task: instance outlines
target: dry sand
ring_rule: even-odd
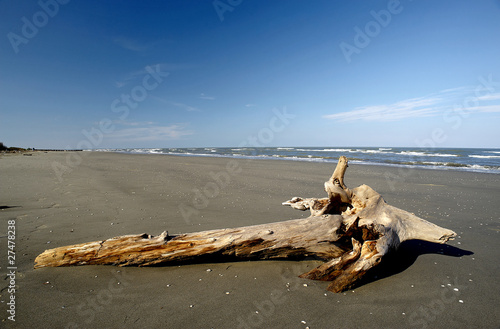
[[[308,213],[281,206],[282,202],[294,196],[317,197],[325,195],[322,187],[333,171],[335,164],[299,162],[276,160],[233,160],[225,158],[179,157],[160,155],[133,155],[93,152],[39,152],[31,156],[9,155],[0,157],[0,232],[2,281],[1,286],[1,327],[36,328],[352,328],[498,328],[500,324],[500,261],[499,241],[500,221],[497,209],[500,201],[500,175],[452,171],[401,169],[390,167],[350,165],[345,182],[350,188],[366,183],[383,195],[387,202],[458,233],[459,237],[445,246],[414,242],[403,244],[364,285],[346,293],[336,294],[325,291],[328,283],[299,279],[298,275],[319,264],[316,260],[242,262],[144,268],[122,268],[110,266],[91,266],[33,269],[34,258],[46,249],[134,233],[158,234],[167,229],[171,234],[264,223],[308,216]],[[9,293],[7,228],[9,220],[15,220],[15,293]],[[15,322],[8,319],[8,304],[11,295],[15,296]],[[195,199],[197,190],[210,196],[205,199]],[[190,216],[181,216],[180,204]]]

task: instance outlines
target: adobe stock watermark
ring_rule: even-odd
[[[113,277],[109,279],[107,287],[99,290],[97,293],[94,293],[76,307],[77,316],[73,317],[74,321],[68,323],[65,327],[66,329],[87,328],[94,320],[97,314],[100,313],[105,312],[107,307],[109,308],[110,305],[116,297],[122,295],[124,291],[124,288],[130,286],[133,280],[133,276],[124,271],[110,270]]]
[[[209,172],[211,180],[206,183],[201,189],[197,188],[192,189],[193,197],[189,204],[183,203],[179,204],[178,208],[185,222],[191,225],[191,217],[194,215],[199,215],[201,210],[207,208],[211,200],[219,196],[222,190],[230,184],[232,177],[242,172],[242,168],[237,160],[232,159],[227,162],[225,167],[220,172]],[[247,139],[238,144],[239,148],[250,147],[262,147],[272,142],[275,138],[275,134],[283,131],[297,115],[287,112],[286,106],[282,110],[274,109],[272,111],[274,115],[270,119],[267,126],[260,129],[256,135],[249,135]]]
[[[7,221],[7,247],[6,245],[7,266],[6,268],[8,272],[6,278],[7,284],[6,291],[8,298],[7,306],[8,320],[15,322],[16,320],[16,289],[18,289],[18,285],[16,283],[17,268],[16,257],[16,219],[12,219]]]
[[[19,53],[20,49],[19,46],[23,44],[25,45],[39,33],[39,30],[47,25],[51,18],[53,18],[59,13],[60,5],[64,5],[68,4],[70,0],[41,0],[37,2],[41,10],[34,13],[30,19],[24,15],[21,19],[22,25],[20,29],[20,34],[12,32],[7,33],[7,37],[15,53]]]
[[[462,125],[465,119],[469,117],[480,104],[480,100],[484,97],[496,93],[500,90],[500,83],[493,81],[493,77],[490,73],[487,77],[482,76],[478,77],[479,84],[474,89],[474,95],[468,96],[463,99],[461,103],[457,104],[443,112],[442,118],[445,123],[449,124],[452,130],[458,130]],[[447,140],[448,136],[446,132],[445,128],[434,128],[430,137],[422,140],[415,140],[418,147],[425,148],[434,148],[439,144],[443,143]]]
[[[246,314],[243,314],[237,317],[237,329],[266,328],[264,324],[266,320],[272,318],[279,306],[286,302],[288,293],[308,286],[307,282],[308,280],[299,278],[298,275],[306,272],[310,270],[304,262],[290,262],[290,267],[282,268],[281,275],[281,279],[286,289],[273,289],[270,294],[269,298],[262,300],[252,302],[253,306],[255,306],[255,310]],[[307,257],[303,260],[316,260],[314,257]]]
[[[218,16],[220,21],[223,22],[224,20],[224,16],[226,12],[231,12],[244,1],[242,0],[213,0],[212,4]]]
[[[284,291],[276,289],[273,289],[270,294],[269,298],[259,301],[254,301],[253,304],[256,310],[247,314],[238,316],[236,320],[238,324],[237,323],[236,329],[240,329],[263,328],[264,320],[271,318],[275,313],[278,305],[283,304],[286,300],[286,296]]]
[[[130,89],[129,93],[125,93],[113,100],[110,106],[110,111],[119,115],[118,119],[122,121],[126,120],[130,114],[131,109],[135,109],[148,97],[149,93],[157,88],[170,73],[161,71],[160,63],[153,67],[148,65],[145,69],[146,73],[139,84]],[[110,118],[103,118],[96,126],[88,130],[84,129],[82,131],[84,138],[76,144],[76,149],[91,149],[98,147],[102,142],[106,134],[111,134],[117,129]],[[80,165],[83,160],[83,156],[87,155],[87,152],[69,152],[66,157],[64,164],[57,161],[52,162],[52,169],[60,183],[63,179],[63,175],[69,173],[75,168]],[[68,149],[75,149],[69,146]]]
[[[368,21],[363,28],[356,26],[353,28],[355,33],[351,44],[343,41],[339,44],[341,50],[347,63],[351,63],[352,59],[351,57],[355,54],[360,54],[362,49],[366,48],[371,43],[372,39],[377,37],[381,33],[382,29],[387,27],[391,22],[394,16],[399,14],[404,10],[399,0],[389,0],[385,9],[378,11],[373,10],[369,12],[373,19],[373,20]]]
[[[500,83],[493,80],[492,73],[485,77],[483,76],[478,77],[479,82],[474,89],[474,94],[463,98],[462,102],[454,105],[443,112],[442,119],[445,125],[433,129],[427,138],[417,139],[415,141],[416,146],[425,150],[435,149],[440,145],[446,142],[449,136],[447,132],[460,129],[467,118],[479,107],[481,99],[489,95],[496,93],[500,90]],[[395,182],[399,181],[403,181],[413,173],[415,169],[414,167],[398,167],[397,174],[387,172],[383,175],[392,192],[396,190]],[[410,162],[414,156],[410,156]]]
[[[200,214],[200,210],[205,209],[209,204],[209,200],[215,198],[220,194],[221,190],[227,186],[231,181],[232,177],[242,172],[242,169],[237,160],[228,160],[224,169],[218,172],[210,172],[209,174],[212,180],[208,182],[200,189],[196,188],[192,189],[193,195],[192,201],[190,205],[183,203],[179,204],[178,208],[182,216],[186,223],[191,224],[191,216]]]
[[[428,303],[420,305],[416,310],[411,313],[408,318],[408,322],[411,327],[420,328],[424,329],[433,327],[432,323],[438,319],[439,315],[446,311],[447,306],[455,302],[464,303],[459,298],[462,292],[467,287],[458,282],[458,278],[455,277],[454,282],[447,280],[441,285],[441,289],[437,297]]]

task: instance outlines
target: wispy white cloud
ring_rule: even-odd
[[[172,44],[172,40],[170,40],[163,38],[152,40],[145,41],[145,40],[135,38],[126,36],[117,36],[112,39],[112,42],[116,45],[126,50],[134,52],[141,53],[149,51],[157,51],[161,47],[170,44]]]
[[[250,104],[246,104],[245,107],[254,107],[258,105],[254,104],[248,103]]]
[[[141,52],[146,50],[150,47],[149,46],[148,44],[141,43],[134,39],[125,37],[123,36],[119,36],[114,39],[113,42],[117,45],[125,49],[130,50],[136,52]]]
[[[336,113],[322,116],[325,118],[344,122],[349,121],[395,121],[413,118],[428,117],[436,116],[442,114],[444,110],[451,108],[456,105],[460,106],[467,97],[472,97],[474,89],[470,87],[457,87],[448,89],[422,97],[413,98],[399,101],[391,104],[358,107],[350,111]],[[467,111],[484,112],[500,112],[500,105],[480,105],[482,106],[467,107]],[[500,93],[496,93],[477,97],[477,101],[489,101],[500,100]]]
[[[199,97],[200,99],[209,100],[215,100],[215,97],[206,95],[207,94],[201,93]]]
[[[469,86],[460,86],[462,87],[457,87],[445,89],[438,92],[438,94],[451,96],[452,95],[462,95],[465,93],[473,92],[473,87]]]
[[[169,74],[170,72],[192,68],[194,66],[190,64],[178,63],[156,63],[147,65],[140,69],[136,70],[130,71],[122,75],[119,79],[115,81],[115,87],[120,88],[131,83],[142,83],[143,77],[151,73],[145,68],[149,67],[152,68],[156,71],[162,72],[162,74]]]
[[[189,112],[194,111],[201,111],[197,108],[183,103],[173,102],[171,104],[177,107]]]
[[[171,124],[173,125],[165,126],[155,125],[139,126],[131,128],[116,129],[105,137],[122,142],[132,142],[155,141],[161,141],[176,140],[180,139],[184,136],[193,135],[194,132],[186,129],[186,125],[182,124]]]
[[[174,106],[181,109],[189,112],[196,111],[201,111],[201,110],[197,108],[183,103],[171,101],[167,100],[157,96],[152,96],[150,97],[162,103],[167,105]]]
[[[465,109],[468,111],[474,111],[478,113],[499,113],[500,111],[500,105],[482,105],[484,106],[469,107]]]
[[[131,83],[135,83],[141,79],[149,73],[146,69],[147,65],[143,68],[138,70],[130,71],[123,75],[120,79],[115,81],[115,87],[120,88]],[[148,66],[153,67],[161,64],[154,64]],[[166,71],[162,69],[161,70],[161,65],[160,68],[161,73]]]
[[[114,81],[115,87],[120,88],[126,85],[128,83],[125,81]]]
[[[150,121],[140,121],[142,122],[136,121],[132,121],[118,120],[114,120],[113,123],[114,124],[125,126],[136,126],[151,125],[155,124],[154,122]]]
[[[487,101],[500,100],[500,93],[491,93],[493,94],[488,94],[481,96],[478,97],[478,100],[483,101]]]
[[[435,115],[439,110],[434,107],[442,101],[439,97],[423,98],[417,98],[409,99],[386,105],[382,105],[359,107],[351,111],[337,113],[335,114],[325,115],[324,118],[341,121],[354,121],[358,120],[369,121],[395,121],[410,118],[430,116]]]

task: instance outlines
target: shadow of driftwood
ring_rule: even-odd
[[[440,254],[445,256],[458,257],[471,255],[475,254],[473,252],[445,244],[441,244],[418,240],[410,240],[402,243],[401,244],[396,251],[393,251],[386,255],[378,266],[374,268],[361,280],[357,286],[364,285],[402,272],[412,265],[420,255],[429,254]]]
[[[473,255],[473,252],[445,244],[441,244],[418,240],[412,240],[401,243],[397,250],[390,252],[382,258],[382,262],[377,266],[373,268],[350,289],[355,289],[359,287],[381,279],[386,278],[404,271],[414,264],[418,257],[425,254],[438,254],[446,256],[457,257]],[[250,258],[243,260],[235,256],[231,256],[225,255],[223,258],[219,253],[213,254],[200,255],[194,259],[190,259],[152,265],[154,267],[172,266],[209,263],[226,263],[248,261],[264,261],[257,257],[253,259]],[[309,256],[307,257],[302,257],[283,259],[272,259],[276,261],[293,261],[310,260],[325,261],[315,257]],[[168,235],[169,239],[176,237]],[[303,273],[293,273],[298,276]]]
[[[8,209],[13,208],[17,208],[22,206],[0,206],[0,210]]]

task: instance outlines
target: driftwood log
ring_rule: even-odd
[[[456,235],[453,231],[440,227],[401,209],[388,205],[380,195],[366,184],[350,190],[344,183],[344,175],[348,165],[347,157],[341,156],[332,177],[324,184],[328,197],[319,199],[315,198],[304,199],[296,197],[282,204],[301,210],[310,210],[311,217],[266,224],[226,229],[220,229],[170,236],[166,231],[157,236],[145,234],[121,236],[101,241],[90,242],[46,250],[35,259],[35,268],[54,266],[87,265],[95,265],[144,266],[190,262],[277,259],[295,259],[308,256],[321,259],[326,262],[299,277],[309,279],[331,281],[327,289],[333,292],[339,292],[352,288],[361,277],[369,270],[380,263],[381,259],[391,249],[397,248],[404,240],[418,239],[443,244]]]

